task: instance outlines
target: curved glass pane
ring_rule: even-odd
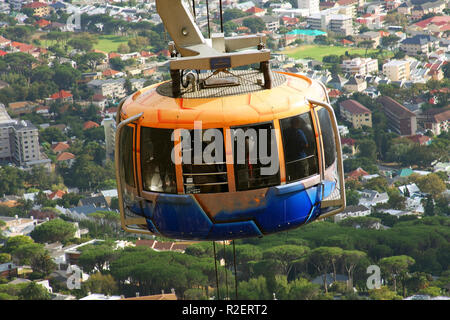
[[[323,148],[324,148],[325,166],[326,168],[330,167],[336,160],[336,149],[335,138],[332,126],[330,117],[327,110],[325,108],[321,108],[317,113],[319,120],[321,130],[322,134]]]
[[[143,183],[143,187],[144,191],[171,193],[176,193],[176,181],[175,166],[171,158],[171,154],[174,144],[171,138],[173,130],[171,129],[165,129],[145,127],[141,127],[140,145],[141,163],[141,171]]]
[[[135,188],[134,174],[133,159],[133,138],[134,128],[127,125],[122,130],[120,137],[120,160],[121,164],[120,169],[120,173],[123,181],[128,185]]]
[[[273,123],[265,123],[242,127],[235,127],[230,130],[232,139],[236,188],[238,191],[262,188],[280,184],[279,163],[278,155],[275,132],[273,128]]]
[[[283,142],[286,172],[286,182],[293,182],[319,173],[318,168],[317,149],[315,136],[310,112],[279,120]]]

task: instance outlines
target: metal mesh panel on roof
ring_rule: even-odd
[[[186,99],[193,98],[210,98],[244,94],[264,90],[263,86],[264,80],[263,73],[257,70],[233,70],[228,73],[221,72],[217,74],[213,74],[213,72],[206,72],[198,74],[200,82],[207,79],[212,80],[216,80],[223,79],[227,81],[237,81],[239,85],[208,88],[200,88],[195,92],[191,87],[185,88],[181,87],[181,97]],[[157,88],[158,93],[165,96],[172,97],[172,82],[171,81],[160,84]],[[282,85],[286,81],[286,77],[282,74],[277,72],[272,72],[272,88]]]

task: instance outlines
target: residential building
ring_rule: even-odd
[[[443,108],[436,108],[430,109],[417,116],[417,121],[419,126],[424,130],[430,130],[434,135],[438,135],[444,132],[448,132],[450,124],[450,106]]]
[[[352,17],[347,15],[339,14],[335,15],[331,15],[330,19],[329,30],[336,33],[336,34],[344,36],[352,35],[354,34]]]
[[[64,163],[70,168],[73,164],[75,160],[75,155],[69,152],[61,152],[56,158],[56,162],[60,163]]]
[[[359,201],[359,205],[361,205],[365,206],[369,208],[374,206],[378,204],[387,203],[389,199],[389,195],[385,192],[381,193],[377,191],[373,190],[368,190],[366,189],[359,192],[358,190],[358,192],[361,196],[361,197]]]
[[[351,99],[340,102],[340,113],[343,118],[352,123],[353,128],[361,128],[364,126],[372,127],[372,114],[370,110],[361,104],[357,101]]]
[[[415,134],[417,129],[417,119],[415,114],[399,103],[393,99],[387,96],[379,96],[376,101],[382,105],[383,111],[387,118],[389,128],[394,131],[401,135],[406,135],[410,136]]]
[[[394,81],[409,80],[410,78],[410,62],[406,60],[392,60],[387,63],[383,65],[383,72],[384,74],[389,80]]]
[[[360,217],[370,215],[371,211],[371,209],[363,205],[356,205],[358,206],[350,205],[352,206],[347,206],[345,210],[342,212],[334,216],[334,222],[338,222],[344,219],[354,217]]]
[[[340,35],[344,36],[353,35],[354,32],[353,27],[352,16],[344,14],[339,14],[339,7],[325,10],[312,14],[306,18],[310,29],[317,29],[325,31],[332,31]]]
[[[438,45],[439,41],[437,38],[427,35],[423,35],[419,34],[409,38],[407,38],[400,42],[400,49],[408,55],[414,56],[424,54],[428,55],[431,49]]]
[[[369,41],[373,41],[372,48],[376,48],[380,45],[381,37],[380,33],[378,32],[372,31],[368,31],[361,34],[355,35],[354,37],[356,41],[356,42]]]
[[[49,104],[54,103],[52,102],[69,103],[73,103],[73,96],[69,91],[61,90],[60,91],[53,94],[48,98],[46,99],[46,103]]]
[[[327,84],[338,90],[343,90],[345,85],[348,81],[348,79],[338,74],[334,74],[332,77],[332,79]]]
[[[12,262],[8,262],[6,263],[0,264],[0,278],[10,278],[17,277],[18,275],[18,267]]]
[[[111,118],[106,118],[102,121],[101,125],[104,127],[105,137],[105,143],[106,155],[107,159],[114,160],[115,140],[116,127],[116,123],[115,119]]]
[[[32,15],[39,17],[48,16],[50,13],[50,5],[49,7],[46,3],[40,2],[32,2],[22,6],[22,8],[30,8],[34,10],[34,14]]]
[[[367,87],[367,83],[364,77],[362,77],[358,75],[354,75],[346,82],[344,86],[344,90],[351,92],[360,92],[364,91]]]
[[[245,11],[245,12],[255,16],[261,17],[265,15],[267,10],[254,6]]]
[[[411,34],[418,34],[433,33],[433,34],[445,32],[450,29],[450,15],[444,15],[442,16],[435,16],[418,22],[407,27],[407,32]]]
[[[280,22],[278,18],[271,16],[263,16],[259,18],[261,18],[265,24],[266,30],[273,32],[279,29],[280,27]]]
[[[344,73],[348,73],[356,75],[357,74],[361,75],[365,75],[378,72],[378,61],[377,59],[367,58],[358,58],[360,57],[352,59],[346,60],[345,59],[341,65],[342,70]]]
[[[32,216],[29,218],[21,218],[17,216],[13,217],[5,217],[1,216],[0,220],[4,221],[6,224],[2,229],[2,233],[7,237],[19,236],[20,235],[24,236],[28,236],[40,222]]]
[[[436,14],[444,12],[443,11],[447,5],[445,1],[435,1],[431,2],[432,1],[424,3],[414,6],[411,11],[412,18],[415,20],[422,18],[424,15],[432,13]]]
[[[38,128],[33,125],[30,121],[18,120],[14,120],[10,118],[5,109],[5,108],[0,105],[0,161],[13,162],[21,166],[29,165],[31,162],[40,160],[39,142],[38,133]]]
[[[117,98],[122,98],[126,96],[127,92],[124,85],[126,80],[123,77],[118,79],[98,80],[92,80],[87,83],[88,88],[92,88],[95,94],[100,94],[106,97]]]
[[[16,102],[12,102],[8,104],[8,108],[12,115],[18,116],[26,114],[33,112],[37,105],[37,103],[29,101],[18,101]]]
[[[297,8],[300,9],[304,9],[309,10],[310,14],[311,13],[319,12],[319,0],[297,0]]]

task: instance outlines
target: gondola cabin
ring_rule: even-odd
[[[260,35],[244,41],[246,45],[258,44],[257,50],[232,52],[226,48],[242,47],[243,39],[216,37],[210,43],[197,32],[191,15],[179,0],[157,1],[158,11],[174,41],[172,45],[173,57],[170,63],[171,80],[141,89],[121,102],[117,115],[116,148],[115,158],[122,227],[129,232],[154,234],[175,239],[224,240],[262,236],[298,227],[317,219],[333,215],[345,209],[345,198],[340,140],[334,113],[330,105],[326,90],[321,83],[300,75],[271,71],[268,65],[269,54]],[[171,16],[180,16],[175,23],[167,23],[167,9],[171,4]],[[235,68],[255,63],[258,68]],[[182,19],[192,22],[177,25]],[[194,34],[198,38],[183,41]]]

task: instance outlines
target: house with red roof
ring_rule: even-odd
[[[342,147],[346,147],[350,148],[351,151],[351,155],[355,155],[357,151],[356,140],[351,138],[341,137],[341,141]]]
[[[249,13],[252,15],[260,17],[265,15],[266,14],[266,10],[264,9],[259,8],[259,7],[254,6],[244,12]]]
[[[63,195],[64,195],[68,192],[62,190],[58,190],[53,192],[48,195],[47,194],[47,198],[50,200],[53,200],[62,199]]]
[[[422,31],[427,31],[434,34],[439,33],[443,33],[450,30],[450,16],[446,15],[441,16],[436,16],[422,20],[418,22],[407,27],[407,31],[411,33],[419,31],[424,32]]]
[[[429,137],[421,134],[416,134],[418,135],[414,135],[406,137],[409,140],[417,144],[422,145],[428,145],[431,143],[432,139],[432,138]]]
[[[87,130],[92,128],[96,128],[100,126],[100,125],[93,121],[88,121],[83,124],[83,130]]]
[[[346,181],[347,180],[360,180],[361,178],[361,177],[369,175],[369,173],[364,170],[360,167],[355,170],[349,173],[348,173]]]
[[[354,44],[354,42],[346,39],[341,39],[343,40],[338,41],[345,46],[350,46]]]
[[[343,118],[348,121],[352,124],[354,128],[361,128],[364,126],[372,127],[372,114],[370,110],[357,101],[352,99],[348,99],[340,103],[340,113]]]
[[[56,162],[60,163],[64,163],[69,167],[71,167],[73,164],[76,158],[74,154],[67,152],[61,152],[56,158]]]
[[[40,2],[32,2],[22,6],[22,8],[29,8],[33,9],[34,12],[33,13],[34,16],[41,17],[50,15],[50,8],[46,3]]]
[[[122,56],[118,53],[114,52],[110,52],[109,54],[108,52],[108,59],[119,58]]]
[[[102,72],[102,76],[106,78],[116,78],[124,76],[124,73],[119,71],[115,70],[109,68],[103,71]]]
[[[51,148],[53,152],[59,154],[63,152],[64,152],[70,148],[70,145],[64,142],[59,142],[55,144],[51,147]]]
[[[8,53],[2,50],[0,50],[0,57],[5,55]]]
[[[36,20],[35,25],[38,26],[40,28],[44,28],[51,24],[51,22],[47,20],[43,19],[41,19],[37,21]]]
[[[283,16],[282,18],[281,16],[282,23],[287,27],[291,26],[295,26],[300,22],[299,18],[295,17]]]
[[[48,98],[46,99],[46,103],[47,105],[50,104],[54,102],[67,103],[73,103],[73,96],[70,91],[60,90],[60,91],[53,94]]]
[[[94,94],[92,98],[92,104],[93,104],[98,107],[102,112],[108,104],[108,101],[106,97],[100,94]]]

